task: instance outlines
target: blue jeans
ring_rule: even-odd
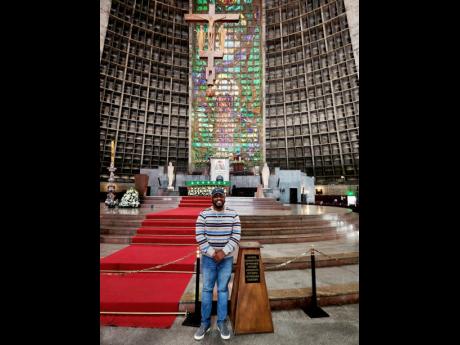
[[[233,261],[233,257],[229,257],[225,258],[218,263],[208,256],[203,255],[201,268],[203,280],[202,298],[201,309],[201,323],[205,325],[206,327],[210,325],[211,321],[211,311],[212,307],[213,291],[216,281],[217,281],[218,298],[217,303],[217,323],[220,324],[225,321],[227,315],[228,293],[228,284],[231,277]]]

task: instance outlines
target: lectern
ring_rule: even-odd
[[[261,246],[259,242],[246,242],[244,241],[240,243],[231,296],[230,317],[234,334],[263,333],[273,333],[273,325],[268,295],[264,273],[264,268],[260,252]]]

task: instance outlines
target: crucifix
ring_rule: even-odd
[[[214,23],[218,21],[223,22],[228,22],[239,21],[240,14],[215,14],[215,4],[209,4],[209,10],[208,14],[192,14],[194,13],[185,14],[185,21],[200,23],[208,23],[208,31],[207,35],[208,41],[208,49],[203,51],[204,41],[204,33],[201,29],[201,24],[198,32],[199,54],[200,58],[208,58],[208,64],[206,70],[207,85],[213,85],[215,76],[214,58],[222,58],[223,54],[225,35],[225,30],[222,26],[219,31],[221,40],[219,50],[215,50],[215,32]]]

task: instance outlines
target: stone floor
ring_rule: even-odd
[[[202,341],[195,341],[193,337],[196,328],[192,327],[182,326],[183,316],[177,317],[171,329],[158,329],[115,327],[100,327],[100,345],[107,345],[187,345],[200,344],[269,345],[291,344],[314,345],[359,345],[359,304],[340,306],[331,306],[322,308],[329,314],[329,317],[312,319],[300,309],[285,311],[272,311],[272,318],[274,326],[274,333],[240,335],[234,336],[229,340],[221,340],[215,325]],[[212,323],[215,323],[214,316]]]

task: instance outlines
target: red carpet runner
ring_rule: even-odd
[[[132,245],[100,260],[100,312],[131,312],[135,313],[150,312],[177,312],[180,300],[193,274],[196,259],[195,222],[198,215],[201,210],[211,205],[211,199],[207,197],[182,197],[179,208],[148,214],[132,240]],[[101,314],[100,321],[102,325],[130,327],[161,328],[170,328],[177,315],[135,315]],[[186,273],[153,273],[147,272],[131,273],[127,272],[123,274],[108,271],[123,271],[140,270],[174,261],[187,255],[184,260],[156,269],[162,271],[182,271]]]

